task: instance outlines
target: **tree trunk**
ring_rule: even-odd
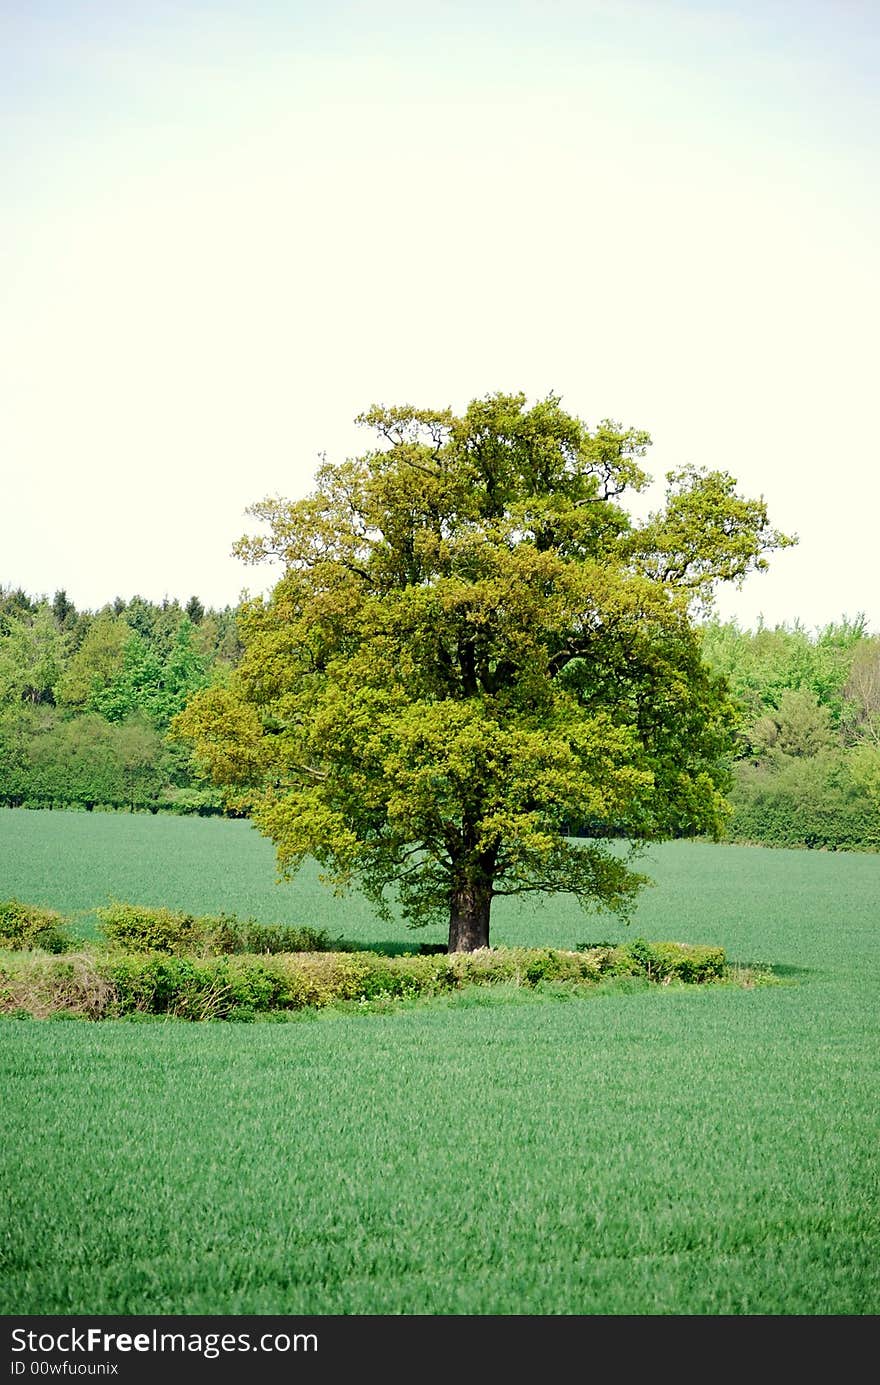
[[[450,897],[449,953],[461,951],[471,951],[489,946],[489,927],[492,892],[491,884],[467,882],[453,888]]]

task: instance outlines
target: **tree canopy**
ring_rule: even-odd
[[[643,881],[628,853],[608,843],[613,835],[637,844],[675,834],[717,834],[724,819],[724,754],[731,744],[732,713],[723,682],[704,665],[692,613],[709,604],[715,586],[766,566],[766,553],[793,541],[770,526],[764,501],[743,498],[726,472],[688,468],[669,474],[666,507],[636,523],[622,501],[649,484],[641,463],[651,439],[607,419],[593,429],[564,410],[553,395],[529,407],[524,395],[495,395],[472,401],[465,411],[373,407],[357,421],[377,434],[375,444],[357,458],[321,465],[313,493],[301,500],[268,499],[251,508],[264,529],[236,545],[245,561],[280,560],[284,572],[270,597],[250,602],[240,618],[245,653],[226,684],[195,694],[175,723],[227,796],[275,842],[280,866],[288,874],[314,855],[335,887],[359,886],[382,911],[395,899],[413,925],[447,917],[451,951],[488,945],[491,900],[525,892],[572,892],[584,906],[626,912]],[[577,844],[567,836],[575,826],[587,835]]]
[[[218,795],[196,779],[189,754],[164,740],[170,718],[182,708],[188,696],[213,678],[222,679],[238,654],[235,610],[211,611],[194,595],[186,607],[200,617],[196,623],[176,601],[151,602],[137,596],[126,602],[120,598],[96,612],[77,609],[63,588],[51,600],[0,586],[0,804],[18,806],[80,805],[221,812]]]

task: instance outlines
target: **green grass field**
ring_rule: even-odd
[[[752,990],[698,988],[551,1000],[529,995],[473,993],[385,1015],[328,1015],[279,1025],[7,1021],[0,1026],[4,1126],[0,1234],[0,1311],[7,1313],[869,1313],[880,1308],[880,1144],[877,1137],[880,858],[676,843],[650,853],[656,888],[646,892],[631,934],[724,945],[734,960],[765,960],[789,972],[792,985]],[[276,887],[271,848],[240,821],[0,812],[0,894],[83,912],[113,896],[204,911],[226,908],[272,920],[314,923],[363,942],[413,940],[404,929],[375,924],[364,904],[323,895],[314,877]],[[494,941],[569,945],[622,932],[561,900],[526,910],[498,910]]]

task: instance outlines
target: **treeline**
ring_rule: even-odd
[[[166,740],[169,722],[195,690],[225,675],[241,654],[235,609],[210,610],[195,595],[183,606],[175,600],[157,604],[136,596],[127,601],[120,598],[96,611],[78,610],[62,590],[51,600],[31,597],[23,591],[0,588],[0,804],[7,806],[111,808],[209,813],[222,811],[218,794],[199,780],[187,750]]]
[[[728,832],[733,840],[783,846],[802,846],[827,849],[880,848],[880,638],[869,635],[864,619],[836,623],[812,633],[799,624],[742,631],[736,623],[708,623],[704,629],[704,656],[709,666],[726,677],[738,710],[737,746],[730,799],[734,809]]]
[[[0,805],[36,807],[66,806],[208,813],[222,812],[219,794],[199,777],[186,748],[167,739],[169,723],[194,691],[226,676],[241,654],[236,609],[210,610],[194,595],[183,607],[176,601],[116,600],[97,611],[79,611],[61,590],[51,601],[0,587]],[[880,847],[880,641],[859,617],[812,632],[800,624],[743,630],[734,622],[707,622],[702,629],[705,661],[728,682],[738,713],[737,745],[732,770],[730,838],[745,842],[835,849]]]

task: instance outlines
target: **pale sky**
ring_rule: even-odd
[[[244,507],[268,494],[306,494],[321,451],[338,460],[368,443],[350,420],[373,402],[459,407],[494,390],[561,393],[565,407],[594,424],[605,415],[651,431],[654,475],[687,462],[729,469],[801,543],[718,607],[746,624],[799,619],[811,627],[861,611],[880,629],[880,451],[877,428],[880,209],[878,89],[880,9],[874,0],[373,0],[237,0],[0,0],[0,583],[50,595],[62,585],[81,608],[136,593],[226,604],[272,577],[231,558],[231,542],[249,527]]]

